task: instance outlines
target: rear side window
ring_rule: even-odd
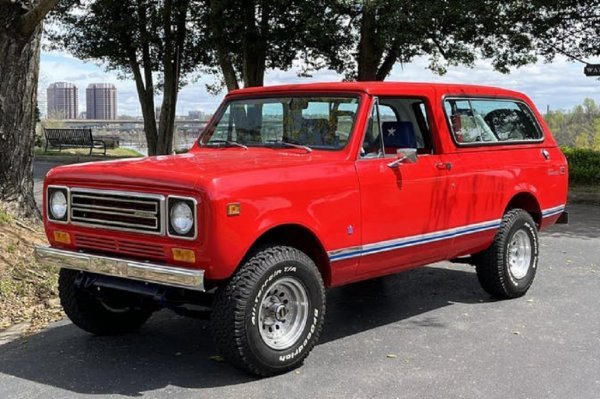
[[[511,100],[465,99],[446,99],[444,103],[445,110],[455,141],[460,145],[475,145],[501,143],[508,144],[512,142],[517,143],[532,141],[540,141],[543,137],[542,132],[529,108],[523,103]]]

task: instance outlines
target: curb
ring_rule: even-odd
[[[0,346],[11,342],[22,337],[24,335],[31,325],[31,322],[25,321],[13,325],[2,331],[0,331]]]

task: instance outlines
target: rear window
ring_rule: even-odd
[[[455,142],[460,145],[506,144],[539,141],[544,138],[542,132],[531,111],[524,103],[512,100],[484,99],[471,99],[457,98],[455,99],[445,99],[444,106],[446,114]]]

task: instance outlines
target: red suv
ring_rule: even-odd
[[[538,231],[568,219],[565,210],[568,177],[567,162],[533,103],[521,93],[490,87],[460,85],[364,82],[313,84],[244,89],[229,93],[191,150],[187,154],[62,166],[49,171],[45,181],[44,222],[50,246],[35,249],[38,261],[61,267],[59,285],[61,302],[68,317],[80,328],[95,334],[114,334],[138,329],[157,309],[168,308],[181,314],[202,316],[210,312],[215,342],[225,358],[238,367],[256,375],[268,376],[298,367],[317,342],[325,316],[325,288],[404,271],[438,261],[457,258],[474,264],[483,289],[498,299],[524,296],[534,280],[538,261]]]

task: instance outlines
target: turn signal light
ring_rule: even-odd
[[[70,234],[66,232],[60,231],[54,231],[53,233],[54,239],[57,243],[58,242],[66,244],[71,244],[71,241]]]
[[[173,259],[176,261],[186,262],[190,263],[194,263],[195,261],[195,254],[193,250],[186,249],[172,248]]]
[[[230,203],[228,204],[227,205],[227,215],[230,216],[235,216],[240,214],[241,212],[241,207],[240,203]]]

